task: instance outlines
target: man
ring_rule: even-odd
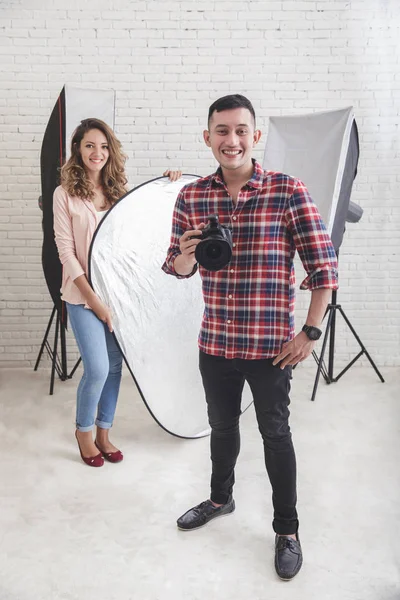
[[[275,566],[278,576],[285,580],[292,579],[300,570],[302,562],[296,506],[296,463],[289,425],[289,393],[292,366],[308,357],[321,333],[320,326],[333,289],[337,289],[337,262],[334,249],[316,207],[302,182],[285,174],[266,171],[252,158],[252,150],[262,135],[256,128],[254,108],[248,99],[240,95],[228,95],[214,102],[209,109],[208,128],[203,134],[206,145],[211,149],[220,166],[214,174],[187,185],[180,192],[174,209],[171,242],[163,270],[179,279],[192,276],[198,267],[194,253],[209,213],[218,213],[220,224],[231,227],[233,245],[231,262],[220,271],[208,271],[200,266],[205,307],[199,338],[200,370],[205,391],[211,434],[211,451],[212,469],[210,498],[189,510],[177,520],[177,526],[184,531],[202,527],[213,518],[233,512],[235,508],[233,497],[234,470],[240,447],[239,423],[241,395],[245,380],[251,388],[259,429],[263,439],[266,467],[273,491],[275,546]],[[308,274],[300,289],[311,289],[311,300],[305,326],[296,336],[294,329],[294,277],[293,260],[296,249]]]

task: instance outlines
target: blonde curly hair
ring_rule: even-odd
[[[76,128],[72,136],[71,145],[71,156],[61,170],[61,184],[68,193],[72,196],[77,196],[83,199],[95,199],[94,187],[87,175],[82,159],[80,151],[80,144],[85,134],[90,131],[96,129],[102,132],[107,140],[109,152],[109,157],[105,165],[101,171],[101,179],[103,191],[108,203],[113,204],[123,196],[128,191],[126,187],[127,181],[125,170],[126,155],[122,152],[122,148],[121,144],[110,127],[100,119],[93,118],[89,118],[81,121],[80,125]]]

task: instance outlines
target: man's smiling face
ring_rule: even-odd
[[[261,134],[260,130],[255,130],[255,125],[253,117],[247,108],[240,107],[213,113],[210,118],[209,129],[203,132],[204,139],[207,146],[211,147],[214,156],[223,169],[231,170],[235,170],[243,168],[247,169],[251,163],[252,149],[259,141]]]

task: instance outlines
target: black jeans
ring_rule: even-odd
[[[211,500],[219,504],[225,504],[231,497],[235,480],[234,470],[240,447],[239,419],[241,412],[241,395],[246,380],[252,392],[258,425],[263,441],[266,467],[272,488],[274,512],[273,528],[277,534],[292,534],[298,531],[298,523],[296,507],[296,460],[288,421],[289,417],[291,367],[286,367],[283,371],[277,366],[272,365],[273,359],[249,360],[225,358],[206,354],[200,351],[199,365],[206,396],[209,423],[211,428],[211,455],[212,465],[211,488]]]

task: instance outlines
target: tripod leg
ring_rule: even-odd
[[[56,307],[54,305],[51,315],[41,346],[34,369],[34,371],[37,371],[47,340],[48,336],[54,317],[56,311]]]
[[[72,378],[76,370],[80,364],[82,360],[81,356],[76,363],[69,376],[68,377],[68,378]]]
[[[58,313],[57,313],[55,333],[53,350],[52,363],[51,375],[50,386],[50,395],[53,395],[56,365],[57,355],[57,350],[59,330],[60,320]]]
[[[61,377],[62,381],[66,380],[68,377],[67,356],[66,347],[66,336],[65,327],[63,323],[61,316],[60,319],[60,331],[61,353]]]
[[[326,368],[325,362],[326,361],[322,360],[321,373],[324,379],[328,384],[332,382],[331,381],[328,372]],[[312,353],[312,355],[318,367],[319,363],[319,359],[317,354],[314,350]]]
[[[315,379],[314,386],[312,394],[311,401],[314,401],[316,394],[318,386],[320,376],[323,364],[323,361],[327,343],[328,337],[330,331],[333,314],[336,311],[333,308],[330,312],[328,319],[322,347],[320,356],[318,362],[318,367]]]
[[[334,378],[333,372],[334,366],[335,335],[336,331],[336,311],[337,293],[335,289],[332,293],[332,303],[331,303],[334,307],[331,325],[330,334],[329,349],[328,370],[328,374],[331,382]]]
[[[368,359],[371,365],[382,382],[386,382],[385,381],[365,347],[354,329],[346,315],[341,307],[339,307],[340,312],[349,328],[353,334],[362,349],[362,353],[364,353]],[[338,379],[343,373],[342,373],[335,379]]]

